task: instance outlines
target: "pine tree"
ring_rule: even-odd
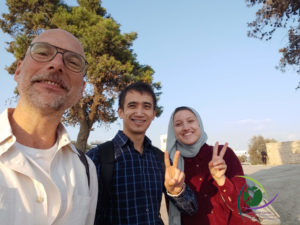
[[[22,59],[32,39],[43,30],[53,28],[60,28],[68,31],[75,35],[81,42],[84,48],[89,66],[85,79],[87,84],[83,98],[73,107],[66,111],[64,118],[64,123],[68,125],[80,125],[80,130],[77,137],[76,147],[81,150],[85,151],[87,142],[90,132],[95,124],[99,126],[113,122],[117,119],[113,106],[119,91],[132,82],[143,81],[152,85],[159,99],[161,86],[160,82],[153,82],[153,77],[154,71],[149,65],[142,65],[137,61],[137,57],[132,50],[133,41],[137,38],[137,33],[134,32],[122,34],[120,30],[120,26],[111,16],[107,16],[106,10],[101,5],[101,1],[97,0],[78,0],[79,6],[69,6],[60,1],[16,0],[7,0],[7,5],[10,13],[3,13],[0,22],[0,26],[3,32],[10,34],[13,40],[8,43],[7,51],[15,55],[16,61],[11,64],[7,69],[10,74],[14,74],[17,61]],[[158,107],[158,117],[162,111],[162,107]]]

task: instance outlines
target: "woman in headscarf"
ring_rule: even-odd
[[[190,216],[181,214],[171,202],[169,204],[169,225],[238,225],[243,224],[252,225],[258,225],[259,223],[256,216],[251,210],[247,210],[247,206],[240,195],[240,191],[245,187],[245,179],[236,176],[244,175],[242,167],[239,160],[232,149],[228,148],[228,144],[218,146],[218,141],[215,146],[210,146],[206,144],[207,138],[200,116],[193,108],[183,106],[175,109],[171,116],[168,128],[167,141],[167,151],[169,152],[171,159],[174,159],[175,151],[180,150],[180,156],[178,162],[178,168],[186,174],[185,182],[196,194],[199,208],[197,214]]]

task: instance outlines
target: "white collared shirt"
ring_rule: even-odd
[[[12,132],[8,118],[9,110],[5,110],[0,116],[0,218],[1,224],[18,225],[91,225],[94,223],[94,219],[97,202],[98,182],[95,167],[91,160],[88,158],[90,173],[90,189],[88,185],[85,167],[78,157],[78,152],[72,144],[62,124],[60,124],[57,131],[57,147],[53,157],[49,159],[49,173],[43,169],[34,159],[25,155],[20,149],[16,147],[16,138]]]

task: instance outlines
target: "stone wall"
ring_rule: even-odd
[[[267,164],[272,165],[294,164],[300,164],[300,141],[291,141],[289,142],[284,142],[268,143],[266,144],[267,152],[268,157]]]

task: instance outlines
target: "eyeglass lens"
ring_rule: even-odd
[[[46,62],[50,61],[55,57],[57,53],[61,53],[63,56],[63,61],[66,67],[72,71],[75,72],[80,72],[84,71],[85,67],[85,62],[84,58],[80,55],[76,53],[74,53],[70,51],[66,51],[62,52],[63,51],[58,51],[57,47],[51,45],[46,43],[36,42],[31,45],[30,52],[33,59],[40,62]]]

